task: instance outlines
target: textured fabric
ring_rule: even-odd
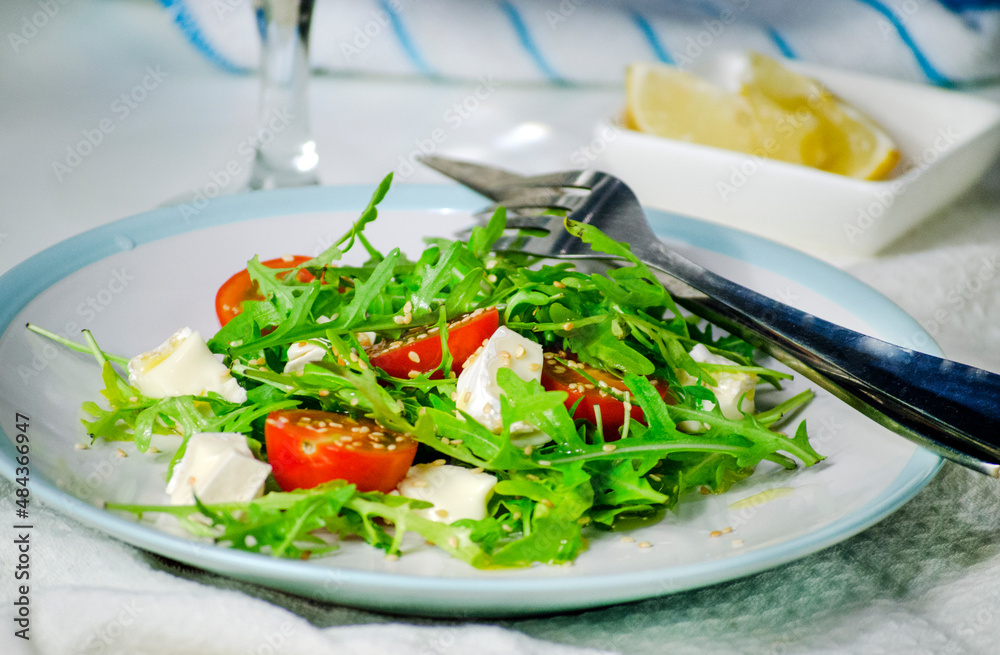
[[[995,79],[1000,75],[1000,3],[990,0],[825,0],[821,2],[797,2],[793,0],[621,0],[613,3],[578,0],[351,0],[317,0],[311,42],[313,67],[321,70],[465,78],[489,76],[505,80],[589,83],[619,83],[625,64],[637,60],[658,60],[684,67],[713,52],[746,49],[910,80],[949,85]],[[251,2],[222,2],[218,0],[161,0],[193,45],[216,63],[230,70],[255,68],[260,52]]]

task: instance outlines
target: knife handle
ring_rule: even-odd
[[[709,271],[656,242],[642,245],[636,253],[646,264],[675,277],[705,294],[707,298],[677,299],[678,304],[755,345],[885,427],[950,460],[993,477],[1000,477],[1000,375],[895,345],[849,329],[788,306]]]

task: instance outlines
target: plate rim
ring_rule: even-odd
[[[918,447],[884,492],[855,511],[820,528],[778,544],[729,558],[634,572],[564,578],[436,578],[411,574],[345,569],[285,560],[199,543],[167,534],[86,503],[44,480],[32,482],[32,494],[55,510],[128,544],[203,569],[303,595],[302,584],[319,582],[321,577],[338,577],[336,593],[316,599],[383,611],[428,616],[516,616],[593,607],[648,598],[737,579],[797,560],[836,544],[874,525],[901,507],[933,479],[944,463],[939,456]],[[348,185],[274,190],[220,197],[207,201],[192,221],[179,206],[156,209],[109,223],[66,239],[28,258],[0,277],[0,296],[10,299],[0,307],[0,339],[7,335],[15,315],[45,289],[89,264],[134,246],[202,228],[275,216],[331,211],[362,211],[376,185]],[[926,351],[941,354],[934,341],[916,321],[886,297],[841,270],[804,253],[735,228],[650,209],[652,222],[670,225],[672,238],[787,277],[793,276],[805,286],[865,320],[884,340],[906,340],[919,333],[927,337]],[[484,205],[482,197],[456,184],[396,184],[379,207],[384,210],[470,212]],[[0,474],[13,481],[15,464],[11,439],[0,425]],[[407,595],[434,589],[436,597],[421,596],[418,608]],[[392,599],[366,596],[373,589],[397,592]],[[716,238],[733,232],[740,236],[737,240]],[[834,297],[850,295],[849,306]],[[452,591],[464,596],[447,599]]]

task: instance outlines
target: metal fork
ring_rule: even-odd
[[[547,208],[568,210],[570,220],[591,224],[612,238],[629,244],[633,253],[645,264],[672,277],[663,280],[679,304],[760,348],[883,426],[948,459],[992,477],[1000,477],[1000,375],[905,348],[853,331],[779,302],[722,277],[685,258],[666,246],[653,232],[634,193],[618,178],[594,170],[572,171],[525,177],[498,168],[427,155],[420,161],[511,210],[524,211]],[[501,237],[493,249],[497,251],[516,251],[557,259],[609,259],[566,231],[561,216],[524,214],[509,217],[507,227],[547,231],[546,237],[521,234]]]

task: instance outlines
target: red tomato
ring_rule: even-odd
[[[389,492],[404,478],[416,455],[417,443],[408,436],[386,430],[373,421],[319,410],[281,410],[270,413],[265,422],[265,439],[268,459],[275,479],[283,490],[312,488],[324,482],[339,479],[356,485],[359,490]]]
[[[551,391],[556,390],[566,392],[568,396],[565,405],[571,409],[578,399],[583,398],[573,415],[574,419],[585,419],[596,424],[596,416],[595,407],[599,407],[606,441],[616,439],[619,431],[624,426],[625,414],[624,403],[615,395],[604,390],[600,383],[619,391],[627,391],[627,387],[621,379],[607,372],[576,361],[562,352],[556,353],[546,352],[541,377],[541,383],[545,389]],[[653,380],[661,396],[669,404],[675,404],[674,398],[669,394],[668,385],[661,380]],[[633,403],[630,416],[641,423],[644,419],[642,409]],[[579,372],[585,373],[598,382],[597,386]],[[556,356],[572,365],[566,366],[556,360]]]
[[[231,277],[220,287],[217,293],[215,303],[217,315],[220,322],[223,326],[241,312],[243,302],[250,300],[260,301],[265,299],[259,292],[256,284],[252,280],[248,271],[244,269]],[[293,268],[313,258],[307,256],[295,255],[288,258],[282,257],[260,262],[265,266],[271,268]],[[308,270],[300,270],[297,276],[298,280],[305,283],[315,278]]]
[[[368,354],[371,363],[393,377],[406,378],[435,369],[441,364],[442,354],[440,334],[432,327],[428,329],[422,328],[404,334],[400,340],[389,343],[379,342]],[[456,374],[460,372],[464,361],[478,349],[499,327],[499,314],[495,306],[487,309],[479,309],[450,323],[448,329],[448,349],[453,359],[452,369]]]

